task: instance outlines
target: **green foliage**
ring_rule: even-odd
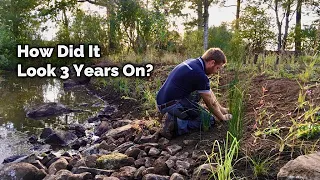
[[[309,82],[307,81],[311,80],[311,78],[315,76],[314,72],[315,68],[315,65],[317,61],[316,57],[315,59],[314,57],[313,61],[308,64],[304,62],[305,64],[305,70],[303,70],[303,72],[298,75],[298,78],[303,82]]]
[[[216,180],[231,180],[232,175],[233,171],[234,159],[237,159],[240,143],[237,139],[237,138],[232,136],[232,134],[228,132],[227,135],[226,140],[222,148],[219,142],[220,141],[215,140],[214,143],[211,154],[209,156],[206,152],[208,164],[212,164],[216,165],[216,168],[211,168],[212,170],[210,178],[212,177]],[[218,149],[218,153],[214,152],[215,147],[219,148]]]
[[[242,15],[240,19],[239,26],[240,24],[239,34],[242,39],[247,41],[250,46],[250,49],[255,53],[261,52],[266,46],[269,42],[269,41],[275,37],[273,32],[271,30],[271,18],[267,16],[267,14],[265,10],[255,6],[247,5],[249,6],[246,6]]]
[[[272,157],[269,157],[265,159],[263,159],[259,157],[255,158],[250,158],[249,156],[250,163],[251,161],[253,168],[254,176],[256,179],[259,175],[260,176],[268,175],[269,169],[270,171],[270,166],[272,165],[274,161],[270,159],[272,159]]]
[[[230,86],[228,100],[229,98],[229,110],[233,117],[228,123],[229,124],[228,129],[229,131],[232,135],[233,136],[240,140],[242,138],[243,132],[243,126],[244,106],[244,102],[243,104],[244,96],[244,91],[240,89],[238,85],[237,86],[238,80],[234,80],[234,81]]]
[[[215,27],[214,26],[209,28],[208,32],[209,36],[208,43],[208,47],[218,47],[223,50],[226,54],[230,54],[232,34],[230,30],[228,30],[226,24],[222,24],[221,26]],[[188,57],[195,57],[199,56],[203,54],[203,47],[198,45],[203,43],[203,32],[200,30],[196,30],[194,31],[190,31],[186,33],[184,38],[182,44]]]
[[[15,58],[15,54],[14,51],[16,42],[15,41],[13,34],[2,25],[0,23],[0,69],[12,69],[14,64],[13,62]]]

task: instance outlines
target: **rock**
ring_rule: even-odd
[[[112,176],[121,178],[122,179],[133,179],[134,177],[134,175],[137,170],[136,168],[129,166],[123,166],[125,167],[121,167],[119,172],[116,172],[112,174]]]
[[[78,140],[73,141],[70,145],[72,149],[77,150],[79,150],[82,145],[85,146],[87,142],[77,139]]]
[[[145,167],[148,168],[153,166],[154,161],[155,160],[149,157],[145,157]]]
[[[85,161],[81,156],[82,155],[77,155],[73,157],[69,163],[69,166],[74,167],[86,166],[86,162]]]
[[[99,152],[99,144],[95,144],[91,146],[84,150],[83,150],[81,154],[85,155],[86,156],[94,154],[98,154]]]
[[[139,143],[153,143],[157,142],[158,136],[158,134],[153,134],[155,135],[142,136],[140,139]]]
[[[184,175],[188,177],[191,176],[188,174],[188,170],[187,170],[183,168],[178,168],[177,173]]]
[[[37,160],[31,163],[31,164],[38,168],[39,169],[44,169],[46,172],[47,168],[47,167],[42,164],[39,160]]]
[[[162,156],[170,156],[170,155],[167,151],[163,151],[159,154]]]
[[[55,131],[50,128],[44,128],[40,136],[41,139],[45,139],[50,135],[54,133],[54,132]]]
[[[116,177],[112,177],[102,176],[98,175],[100,176],[96,176],[95,179],[96,180],[120,180],[120,179]]]
[[[46,175],[45,171],[43,170],[39,170],[38,168],[31,164],[22,162],[23,163],[14,163],[9,165],[9,164],[3,167],[0,172],[0,179],[3,180],[42,180]]]
[[[55,157],[57,161],[58,157],[56,154],[52,153],[51,153],[47,155],[41,160],[40,161],[42,164],[48,167],[50,164],[48,165],[49,162],[53,160],[51,159],[55,159]]]
[[[67,180],[71,179],[74,180],[89,180],[93,179],[93,176],[88,172],[84,172],[80,174],[74,174],[71,172],[67,170],[63,169],[59,171],[54,175],[47,176],[44,180],[65,180],[63,179]]]
[[[16,161],[16,160],[21,158],[24,157],[28,157],[25,155],[14,155],[9,157],[8,157],[4,159],[2,163],[4,164]]]
[[[103,110],[102,110],[98,113],[98,117],[111,118],[112,114],[116,111],[117,111],[116,107],[110,105],[106,105],[108,106],[105,106]]]
[[[113,170],[98,169],[96,168],[90,168],[82,166],[81,167],[73,168],[72,171],[74,174],[80,174],[84,172],[89,172],[93,175],[95,176],[98,175],[104,175],[109,176],[115,171]]]
[[[172,155],[174,155],[175,154],[182,149],[182,147],[178,145],[174,144],[174,145],[169,146],[165,149]]]
[[[100,120],[100,118],[96,116],[92,117],[91,117],[87,119],[87,122],[90,123],[96,122]]]
[[[59,157],[55,157],[53,158],[48,162],[44,165],[47,165],[45,166],[49,168],[51,164],[55,162],[60,159]]]
[[[145,158],[141,158],[139,159],[137,159],[134,163],[136,168],[137,167],[138,168],[145,165],[146,159]]]
[[[141,151],[139,148],[133,147],[129,147],[131,148],[128,148],[125,152],[126,155],[130,157],[132,157],[136,159],[137,159],[137,158]]]
[[[142,173],[143,177],[144,176],[147,174],[155,174],[155,168],[153,167],[148,167],[150,168],[146,168]]]
[[[320,175],[320,151],[316,153],[306,155],[302,155],[293,160],[291,160],[286,164],[282,167],[277,175],[278,180],[295,179],[319,179]]]
[[[49,174],[54,174],[60,170],[62,169],[66,169],[68,164],[67,160],[64,158],[60,158],[60,159],[51,164],[49,168],[48,169]]]
[[[152,147],[152,149],[151,147],[148,154],[151,156],[156,156],[160,154],[160,150],[156,148]]]
[[[73,133],[79,138],[86,136],[86,130],[84,126],[79,124],[70,124],[68,128],[70,132],[71,131]]]
[[[121,127],[132,123],[132,120],[124,119],[120,120],[112,121],[112,127],[115,128]]]
[[[104,155],[103,155],[97,159],[97,166],[100,168],[111,170],[112,169],[117,169],[124,166],[129,166],[133,164],[134,164],[134,159],[124,154],[120,153],[110,153],[112,154]]]
[[[159,158],[155,160],[154,165],[154,170],[155,174],[163,175],[167,175],[169,173],[169,169],[167,165],[166,166],[166,161],[168,158],[169,157],[162,156],[160,157]]]
[[[96,155],[88,155],[90,156],[86,156],[85,159],[85,163],[87,167],[91,167],[92,168],[96,167],[96,162],[98,158],[98,156]]]
[[[185,178],[181,175],[177,173],[173,173],[170,178],[170,180],[184,180]]]
[[[178,161],[179,160],[183,160],[183,161],[188,158],[189,154],[188,152],[179,152],[175,154],[175,155]]]
[[[99,126],[95,129],[94,133],[96,136],[100,136],[109,130],[113,128],[112,127],[111,124],[107,121],[102,121]]]
[[[175,161],[174,161],[170,159],[169,159],[165,162],[168,168],[173,168],[175,165]]]
[[[133,125],[129,124],[118,128],[109,130],[108,132],[103,135],[102,134],[102,139],[106,138],[111,137],[115,139],[117,139],[121,137],[125,136],[129,134],[131,134],[136,130],[131,126]]]
[[[108,143],[104,140],[99,144],[98,148],[100,149],[109,150],[107,151],[112,151],[117,147],[116,144],[112,143]]]
[[[110,177],[103,175],[99,175],[95,176],[95,179],[93,180],[119,180],[119,178],[115,177]]]
[[[162,145],[160,146],[165,146],[169,144],[170,141],[167,139],[163,137],[162,137],[158,140],[158,144]]]
[[[35,135],[33,135],[29,137],[28,142],[32,144],[36,144],[38,141],[38,137]]]
[[[50,135],[45,139],[45,143],[56,146],[66,146],[73,142],[73,141],[77,139],[77,136],[74,134],[70,132],[58,131],[60,132],[56,132]]]
[[[212,173],[213,172],[211,171],[216,169],[216,164],[210,163],[212,164],[203,164],[198,167],[199,168],[194,169],[194,170],[193,174],[192,179],[197,180],[208,179]]]
[[[128,148],[134,145],[134,143],[130,141],[128,142],[126,142],[115,148],[114,151],[121,152],[119,153],[124,153]]]
[[[46,103],[38,106],[31,109],[26,113],[27,117],[32,118],[46,117],[55,115],[59,115],[61,114],[70,112],[71,110],[65,106],[59,103],[51,102],[50,103]]]
[[[190,163],[186,161],[177,160],[176,163],[177,168],[180,169],[180,168],[185,169],[189,169],[190,167]]]
[[[138,155],[137,159],[139,159],[147,156],[147,153],[144,151],[142,149]]]
[[[147,174],[141,179],[146,180],[169,180],[170,177],[168,176],[163,176],[155,174]]]
[[[146,168],[144,166],[140,166],[142,167],[138,168],[134,175],[134,178],[137,179],[142,179],[143,175],[142,174],[143,172]]]

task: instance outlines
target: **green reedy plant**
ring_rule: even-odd
[[[240,146],[239,142],[236,137],[232,136],[232,135],[229,131],[227,134],[226,140],[222,148],[219,142],[220,141],[215,140],[212,150],[211,154],[209,156],[206,152],[207,157],[207,161],[211,166],[211,164],[216,165],[216,168],[211,168],[212,172],[211,176],[208,179],[213,178],[216,180],[231,180],[232,175],[234,171],[233,166],[235,164],[234,161],[238,156],[239,146]],[[215,147],[217,147],[218,151],[219,152],[214,152]]]
[[[236,84],[238,83],[235,80],[235,84],[231,85],[231,87],[229,90],[229,110],[233,117],[228,123],[229,124],[228,129],[231,134],[238,139],[241,139],[243,134],[243,125],[244,105],[243,101],[244,95],[244,91],[238,88]]]

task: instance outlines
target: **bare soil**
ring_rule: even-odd
[[[299,84],[304,84],[295,80],[282,78],[276,79],[271,79],[264,75],[257,76],[251,79],[247,74],[239,74],[242,80],[246,79],[250,82],[245,99],[244,132],[243,138],[241,142],[241,151],[238,158],[242,158],[235,166],[235,174],[242,177],[253,178],[253,173],[251,165],[248,159],[244,158],[247,155],[264,159],[272,156],[274,161],[271,166],[267,175],[258,177],[258,179],[275,179],[280,168],[291,159],[296,157],[302,153],[295,148],[291,149],[285,148],[284,153],[278,154],[277,138],[271,136],[263,137],[259,137],[253,136],[258,128],[263,129],[268,127],[270,123],[278,121],[278,127],[290,127],[292,123],[289,116],[294,117],[297,115],[297,101],[301,88]],[[169,144],[177,144],[183,147],[183,152],[188,152],[191,154],[195,150],[205,151],[210,154],[212,150],[214,141],[217,140],[222,144],[225,139],[228,127],[227,122],[217,122],[215,126],[207,132],[195,131],[183,136],[177,137],[171,140]],[[108,88],[96,90],[100,95],[111,104],[118,105],[119,112],[114,117],[144,118],[148,119],[150,117],[143,117],[141,102],[128,99],[122,99],[120,94],[117,94],[112,88]],[[235,72],[223,72],[220,76],[219,82],[221,97],[219,97],[222,104],[226,106],[227,102],[227,86],[234,78]],[[148,80],[152,82],[155,77],[160,77],[163,83],[173,66],[168,65],[164,66],[159,66],[155,65],[154,71]],[[315,85],[310,89],[312,93],[305,98],[319,107],[320,104],[320,85],[313,82],[304,85]],[[260,114],[264,110],[268,114],[261,118],[262,124],[256,124]],[[198,165],[205,162],[199,160]],[[93,89],[98,89],[95,87],[89,87]]]

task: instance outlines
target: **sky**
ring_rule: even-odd
[[[235,7],[229,8],[221,8],[218,6],[211,6],[209,9],[209,27],[215,25],[213,26],[218,26],[223,22],[232,22],[235,17]],[[48,26],[48,30],[43,32],[42,31],[42,35],[46,40],[50,40],[54,38],[55,34],[58,30],[55,26],[54,23],[48,21],[45,25]],[[93,5],[89,3],[85,2],[79,7],[84,10],[92,13],[96,12],[101,14],[105,14],[106,10],[107,9],[97,6]],[[184,29],[182,24],[184,20],[181,18],[174,18],[176,19],[171,19],[179,26],[174,28],[178,28],[178,32],[183,33]],[[181,11],[184,13],[192,13],[192,10],[186,8]]]
[[[222,7],[218,5],[211,5],[209,9],[209,27],[212,26],[217,26],[222,25],[220,24],[224,22],[231,23],[235,18],[236,8],[235,6],[227,7]],[[93,5],[87,2],[80,4],[81,9],[82,9],[88,12],[92,13],[96,12],[100,14],[106,14],[106,9],[102,7]],[[49,22],[48,22],[44,25],[48,26],[48,31],[46,31],[42,32],[42,36],[47,40],[50,40],[54,38],[57,31],[57,29],[54,24],[55,23]],[[184,30],[182,23],[185,21],[181,18],[175,18],[171,20],[174,21],[177,25],[177,27],[172,27],[172,29],[177,29],[178,31],[179,32],[183,34]],[[311,14],[309,15],[303,15],[302,18],[302,25],[310,25],[312,22],[316,17],[317,16]],[[190,17],[196,15],[193,11],[187,8],[186,8],[181,11],[184,13],[190,13]],[[234,5],[236,4],[236,0],[226,0],[226,5]],[[294,26],[295,24],[295,16],[293,16],[293,18],[291,22],[290,21],[290,26]],[[267,12],[271,14],[272,16],[275,13],[271,10]],[[306,12],[308,11],[304,6],[302,12]],[[243,3],[246,3],[246,0],[244,0]]]

